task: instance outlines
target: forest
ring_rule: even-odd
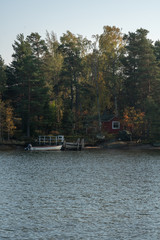
[[[141,139],[145,141],[160,141],[160,40],[154,42],[147,37],[149,31],[141,28],[127,34],[123,34],[120,29],[115,26],[104,26],[102,35],[93,35],[92,41],[79,35],[67,31],[58,40],[54,32],[46,32],[46,38],[44,39],[36,32],[24,37],[24,34],[18,34],[13,44],[12,62],[7,66],[0,55],[0,141],[5,140],[16,139],[20,140],[34,138],[40,135],[53,135],[62,134],[66,136],[84,136],[87,134],[96,134],[101,131],[107,139],[111,138],[107,132],[103,132],[100,120],[102,115],[107,114],[112,114],[119,117],[125,129],[131,132],[133,139]]]

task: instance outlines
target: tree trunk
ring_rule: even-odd
[[[30,107],[31,102],[31,98],[30,93],[31,95],[30,90],[31,90],[30,87],[31,89],[30,85],[30,81],[29,79],[28,86],[28,114],[27,118],[28,116],[27,123],[27,137],[30,137],[30,114],[31,108],[30,110],[31,105]]]

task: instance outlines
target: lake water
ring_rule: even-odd
[[[77,152],[70,151],[66,152],[27,152],[18,150],[5,152],[0,151],[0,239],[23,240],[66,240],[92,239],[105,240],[127,240],[131,239],[142,240],[149,240],[160,239],[160,151],[154,150],[143,151],[141,150],[92,150]]]

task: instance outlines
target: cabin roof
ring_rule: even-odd
[[[110,121],[116,117],[114,114],[108,113],[107,112],[103,113],[103,115],[101,117],[101,121]]]

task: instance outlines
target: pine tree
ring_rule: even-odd
[[[26,133],[27,137],[30,137],[38,126],[40,116],[43,114],[45,102],[48,101],[47,91],[48,91],[45,85],[43,74],[41,66],[42,65],[41,60],[42,51],[41,40],[39,44],[39,37],[36,38],[36,45],[35,43],[35,39],[32,33],[33,38],[28,37],[25,41],[23,34],[19,34],[13,46],[14,50],[13,59],[11,66],[12,70],[14,82],[11,87],[14,91],[15,106],[17,113],[22,119],[22,130]]]
[[[139,108],[143,111],[145,111],[145,102],[148,97],[154,95],[154,87],[156,83],[157,77],[157,70],[158,72],[156,60],[153,50],[152,42],[147,38],[148,31],[144,29],[139,29],[134,33],[130,33],[124,37],[126,44],[126,55],[123,62],[125,70],[124,72],[126,77],[125,84],[125,91],[126,101],[128,104],[128,106]]]

